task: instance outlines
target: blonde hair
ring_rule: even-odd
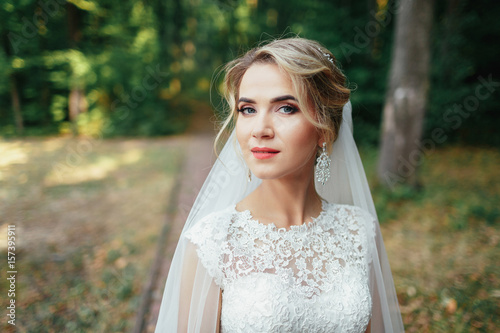
[[[350,91],[346,86],[346,77],[338,67],[334,56],[318,42],[298,37],[274,40],[267,44],[250,50],[241,57],[229,62],[224,68],[225,75],[223,83],[224,89],[223,93],[229,108],[229,114],[223,122],[215,141],[214,148],[217,154],[217,146],[226,130],[234,126],[237,116],[237,105],[240,83],[246,71],[254,64],[274,64],[289,76],[297,96],[299,107],[305,115],[306,119],[310,121],[324,137],[329,151],[337,137],[342,120],[342,108],[349,101]]]

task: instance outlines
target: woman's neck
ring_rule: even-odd
[[[293,225],[300,225],[311,221],[311,217],[316,217],[321,213],[322,207],[321,198],[317,193],[315,188],[313,174],[309,177],[305,178],[303,177],[299,178],[263,180],[260,186],[238,204],[236,208],[238,211],[249,210],[254,218],[265,224],[273,223],[280,228],[288,228]]]

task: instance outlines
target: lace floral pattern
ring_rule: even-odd
[[[373,237],[373,230],[365,231],[365,219],[373,219],[365,211],[352,206],[323,203],[323,209],[320,215],[307,224],[292,226],[289,230],[278,228],[273,224],[265,225],[254,219],[248,211],[238,212],[234,206],[207,216],[185,235],[197,246],[198,256],[210,275],[223,291],[221,322],[221,332],[364,332],[371,316],[371,297],[369,287],[369,261],[367,247],[369,237]]]

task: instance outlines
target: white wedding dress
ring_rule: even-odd
[[[370,214],[355,206],[328,203],[323,200],[323,209],[320,215],[304,225],[293,226],[289,229],[278,228],[273,224],[265,225],[254,219],[248,210],[241,212],[237,211],[234,205],[208,215],[184,234],[195,246],[200,261],[222,291],[221,333],[246,332],[365,332],[372,313],[372,298],[370,290],[370,261],[368,253],[368,237],[375,237],[375,220]],[[365,225],[373,225],[373,230],[366,230]],[[367,219],[374,223],[366,223]]]

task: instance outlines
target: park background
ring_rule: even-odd
[[[201,184],[186,185],[185,180],[207,171],[214,154],[209,153],[216,123],[225,115],[219,92],[221,77],[216,75],[223,64],[263,41],[273,38],[299,36],[317,40],[334,53],[352,88],[354,132],[371,185],[407,332],[493,332],[500,326],[500,235],[499,231],[500,167],[499,95],[500,81],[500,2],[481,0],[424,1],[433,3],[430,48],[429,88],[422,133],[420,158],[414,170],[419,182],[388,187],[376,173],[395,36],[398,3],[392,0],[336,1],[181,0],[103,1],[83,0],[5,0],[0,5],[0,137],[0,243],[2,253],[7,254],[7,225],[16,225],[16,327],[11,326],[2,312],[1,329],[8,332],[150,332],[154,327],[154,309],[166,277],[158,262],[167,262],[176,238],[172,220],[184,218]],[[8,304],[6,267],[2,262],[1,296],[3,312]],[[435,129],[441,129],[440,140],[432,140]]]

